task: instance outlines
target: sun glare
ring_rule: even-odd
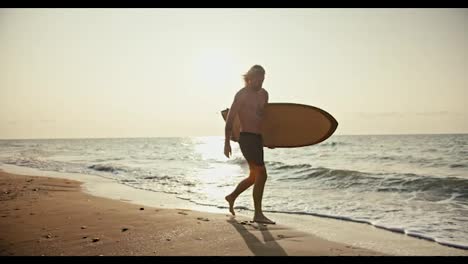
[[[213,86],[222,85],[235,77],[235,75],[237,63],[232,54],[228,51],[220,49],[213,49],[209,50],[206,50],[200,53],[196,60],[195,66],[196,68],[195,70],[196,78],[202,83],[209,86]]]
[[[210,137],[199,137],[194,139],[196,143],[195,148],[195,152],[200,155],[201,155],[204,160],[213,159],[211,160],[223,161],[227,160],[223,153],[224,142],[222,137],[216,136],[212,136]]]

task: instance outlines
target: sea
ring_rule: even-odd
[[[334,135],[320,144],[298,148],[288,148],[264,149],[266,167],[268,176],[263,197],[263,207],[267,217],[269,212],[318,216],[368,224],[383,229],[436,242],[446,246],[468,249],[468,134],[440,134],[436,135]],[[210,136],[204,137],[141,138],[58,139],[12,140],[0,140],[0,165],[8,164],[48,171],[75,173],[78,181],[81,174],[100,176],[134,188],[170,194],[194,204],[222,208],[228,208],[224,197],[235,189],[237,184],[249,174],[249,168],[236,142],[231,142],[233,155],[229,158],[224,156],[224,136]],[[253,211],[252,191],[251,187],[240,195],[235,204],[237,210]]]

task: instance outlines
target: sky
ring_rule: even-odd
[[[269,92],[270,102],[284,102],[306,104],[321,108],[335,117],[339,123],[336,135],[468,133],[468,9],[214,9],[188,9],[0,9],[0,139],[47,138],[164,137],[206,136],[224,136],[224,123],[220,111],[230,106],[236,92],[244,86],[242,75],[254,64],[261,64],[267,72],[263,87]]]

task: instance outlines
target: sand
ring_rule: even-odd
[[[251,223],[247,217],[182,209],[149,207],[91,195],[82,191],[82,182],[58,178],[18,175],[0,171],[0,255],[47,256],[134,256],[292,256],[381,256],[387,254],[342,243],[333,242],[309,233],[302,232],[281,224],[267,225]]]

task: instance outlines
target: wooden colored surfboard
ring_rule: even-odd
[[[336,130],[338,123],[334,117],[325,111],[319,108],[303,104],[285,103],[270,103],[265,106],[264,117],[262,128],[262,134],[265,147],[286,148],[302,147],[317,144],[329,138]],[[237,142],[240,134],[240,123],[237,115],[234,120],[233,129],[231,140]],[[229,109],[221,111],[223,119],[226,120]]]

